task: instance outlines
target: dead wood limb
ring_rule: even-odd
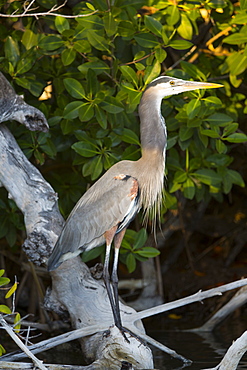
[[[213,331],[216,326],[220,324],[223,320],[238,308],[244,305],[247,301],[247,286],[243,286],[240,290],[236,292],[236,294],[232,297],[230,301],[218,310],[205,324],[198,328],[192,329],[188,331],[196,332],[207,331],[207,332],[212,331]]]
[[[203,369],[206,370],[233,370],[237,369],[238,365],[239,362],[244,354],[247,350],[247,331],[245,331],[229,348],[222,360],[216,367],[209,369]]]
[[[9,193],[9,195],[16,203],[19,209],[23,212],[27,235],[27,237],[23,247],[29,259],[38,265],[45,262],[51,251],[52,247],[61,231],[63,219],[58,209],[57,200],[57,195],[49,184],[45,180],[38,170],[30,163],[19,147],[14,137],[5,125],[0,125],[0,181]]]
[[[34,131],[41,131],[46,132],[49,128],[48,124],[44,115],[41,111],[34,107],[29,105],[24,101],[22,97],[18,95],[8,81],[0,71],[0,122],[5,122],[9,120],[15,120],[21,123],[26,126],[29,130]]]
[[[83,336],[89,336],[96,333],[101,330],[103,331],[107,329],[104,327],[101,328],[96,325],[92,325],[92,326],[71,331],[57,336],[40,342],[39,343],[28,346],[28,349],[34,354],[40,353],[55,347],[61,344],[81,338]],[[27,355],[22,352],[16,351],[11,353],[4,355],[0,357],[0,365],[4,361],[18,361],[27,357]]]
[[[111,331],[114,327],[110,328],[104,326],[100,327],[97,325],[92,325],[92,326],[74,330],[49,339],[30,346],[28,348],[32,353],[36,354],[50,349],[67,342],[97,333],[102,332],[102,339],[105,336],[110,336]],[[148,342],[159,349],[172,357],[185,363],[188,363],[192,362],[179,354],[178,354],[173,350],[160,343],[152,338],[143,333],[140,333],[133,325],[132,332],[137,334],[141,340],[142,339]],[[20,352],[16,352],[10,353],[5,355],[0,358],[0,365],[2,360],[7,361],[15,361],[23,359],[27,357],[25,353]]]
[[[219,295],[227,291],[239,288],[243,286],[247,285],[247,278],[245,279],[237,280],[237,281],[223,285],[219,287],[213,288],[203,292],[200,291],[190,296],[171,302],[160,305],[140,312],[133,314],[129,320],[132,322],[136,320],[140,320],[144,318],[158,314],[176,308],[195,302],[199,302],[204,300],[204,299]],[[128,320],[128,318],[125,319]]]

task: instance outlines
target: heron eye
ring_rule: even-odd
[[[170,85],[175,85],[175,82],[174,81],[170,81]]]

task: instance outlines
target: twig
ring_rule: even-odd
[[[32,0],[28,5],[26,8],[26,1],[24,4],[24,13],[22,14],[25,14],[31,7],[35,1],[36,0]]]
[[[42,324],[42,323],[25,320],[26,317],[28,317],[28,315],[25,316],[20,319],[19,323],[20,322],[22,326],[22,331],[23,329],[24,331],[23,326],[27,327],[31,326],[32,330],[36,330],[37,329],[43,331],[51,332],[55,330],[62,330],[60,329],[68,330],[70,327],[69,323],[67,323],[58,320],[48,324]],[[11,316],[7,316],[6,318],[6,322],[12,324],[14,324],[14,318],[11,318]]]
[[[98,10],[96,10],[92,12],[87,14],[69,15],[65,15],[48,11],[49,12],[32,13],[26,14],[28,13],[17,14],[13,14],[13,13],[9,15],[0,13],[0,17],[9,18],[13,18],[30,17],[49,16],[60,16],[60,17],[73,19],[81,17],[86,17],[94,14],[98,12]]]
[[[30,351],[34,354],[42,352],[55,347],[63,343],[65,343],[73,340],[78,339],[84,336],[89,336],[101,331],[107,330],[108,328],[107,324],[100,327],[98,326],[100,325],[94,325],[79,329],[74,330],[70,332],[62,334],[47,340],[42,341],[36,344],[29,346],[28,349]],[[27,357],[27,354],[23,353],[12,353],[8,354],[7,354],[0,357],[0,368],[1,366],[1,361],[6,359],[9,361],[14,361]]]
[[[149,53],[149,54],[142,57],[133,61],[122,64],[123,65],[129,65],[137,63],[145,59],[154,54],[156,53],[154,52],[153,52]]]
[[[173,65],[168,68],[167,71],[169,71],[173,69],[179,64],[180,64],[181,61],[183,61],[193,53],[197,48],[196,44],[195,46],[194,44],[189,51],[182,57],[174,63],[173,64]]]
[[[25,17],[34,17],[36,18],[40,16],[49,16],[47,15],[54,16],[59,16],[65,18],[73,18],[86,17],[94,14],[99,11],[97,10],[96,10],[90,13],[86,14],[71,15],[67,15],[56,13],[59,9],[63,8],[67,2],[67,0],[65,0],[63,4],[59,5],[54,5],[51,9],[46,12],[28,13],[31,9],[30,9],[33,4],[34,4],[35,0],[33,0],[28,4],[27,8],[24,2],[24,9],[23,13],[19,14],[15,13],[19,10],[15,10],[12,14],[4,14],[0,13],[0,17],[9,18],[13,18],[20,17],[18,18]]]
[[[210,49],[210,45],[219,38],[226,35],[231,31],[233,27],[237,27],[234,25],[230,26],[229,26],[215,35],[206,42],[206,46]]]
[[[0,323],[2,326],[10,336],[21,349],[28,357],[32,359],[33,363],[41,370],[47,370],[47,369],[40,360],[36,358],[33,354],[24,344],[14,332],[12,328],[9,326],[2,316],[1,314],[0,316]]]

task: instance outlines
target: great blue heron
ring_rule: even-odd
[[[56,269],[62,262],[79,254],[106,243],[106,252],[103,273],[103,277],[112,309],[115,325],[122,331],[122,324],[120,314],[118,294],[118,281],[117,270],[119,251],[126,229],[129,224],[141,208],[147,213],[155,206],[159,207],[162,197],[167,137],[165,121],[161,114],[161,102],[164,97],[198,89],[215,88],[223,86],[218,84],[201,82],[187,81],[171,77],[161,76],[152,81],[147,87],[142,97],[139,107],[140,127],[142,151],[142,157],[137,161],[124,160],[113,165],[80,199],[70,214],[58,239],[48,262],[48,271]],[[115,251],[111,279],[109,272],[109,262],[111,247],[113,240]],[[110,279],[112,283],[113,294],[111,288]]]

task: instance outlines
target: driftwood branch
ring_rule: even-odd
[[[224,292],[242,287],[243,286],[247,285],[247,278],[227,284],[221,286],[216,288],[213,288],[204,292],[200,291],[190,296],[168,303],[157,306],[137,313],[133,315],[131,320],[140,320],[144,318],[164,312],[176,308],[195,302],[201,302],[205,299],[213,296],[222,295]]]
[[[237,309],[242,306],[247,302],[247,286],[243,286],[240,290],[237,291],[235,295],[231,298],[231,300],[216,312],[205,324],[198,328],[192,329],[189,331],[196,332],[209,332],[213,331],[215,327],[221,323],[224,319]]]
[[[247,350],[247,331],[245,331],[242,335],[242,336],[237,339],[229,348],[221,362],[215,367],[210,369],[203,369],[206,370],[233,370],[237,369],[238,365],[239,362],[244,354]]]
[[[48,124],[44,115],[41,111],[34,107],[29,105],[25,102],[21,96],[17,95],[12,87],[8,81],[0,71],[0,123],[10,120],[15,120],[21,123],[26,126],[29,130],[34,131],[42,131],[46,132],[49,128]]]
[[[27,235],[27,238],[23,247],[29,259],[37,264],[44,263],[50,252],[62,228],[63,219],[58,209],[57,200],[57,195],[49,184],[45,180],[37,169],[28,161],[26,157],[20,149],[13,136],[5,125],[0,125],[0,182],[8,191],[10,196],[16,203],[19,209],[23,212]]]

